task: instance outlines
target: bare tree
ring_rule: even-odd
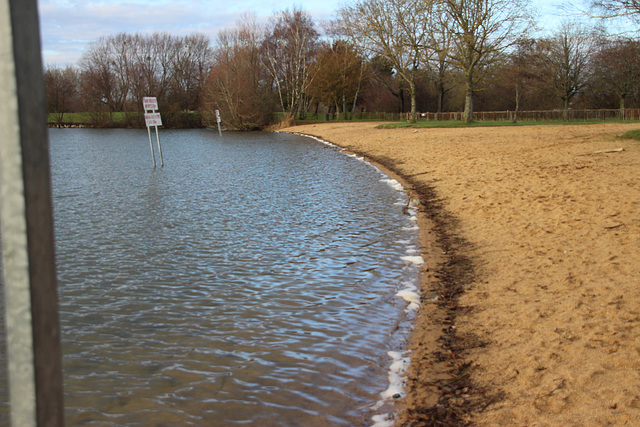
[[[564,22],[560,28],[548,41],[548,69],[558,97],[562,100],[565,120],[572,99],[587,85],[591,76],[590,58],[595,49],[597,37],[592,30],[577,22]]]
[[[173,109],[184,111],[195,110],[199,105],[201,88],[204,82],[205,76],[208,72],[211,66],[210,57],[211,59],[210,43],[208,37],[198,33],[179,38],[174,38],[172,49],[171,68],[171,99],[170,101],[173,105]]]
[[[592,0],[591,3],[592,8],[603,13],[604,14],[599,17],[608,18],[627,17],[640,22],[640,1],[636,0]]]
[[[162,33],[148,35],[120,33],[114,36],[104,37],[91,44],[82,57],[80,63],[83,74],[84,89],[96,111],[123,112],[141,112],[141,98],[145,96],[156,96],[164,109],[172,111],[185,111],[194,110],[199,107],[201,90],[210,68],[211,53],[208,38],[198,33],[182,37],[177,37]],[[141,115],[133,114],[127,117],[131,124],[141,124]]]
[[[519,40],[510,54],[508,59],[503,69],[504,81],[508,85],[510,90],[513,90],[514,108],[513,122],[517,122],[523,96],[529,99],[529,106],[537,93],[541,92],[541,88],[549,78],[547,70],[548,66],[548,55],[547,44],[531,38],[524,38]]]
[[[404,87],[405,81],[398,77],[392,66],[387,58],[380,55],[376,55],[368,60],[368,66],[370,73],[370,83],[374,83],[377,86],[381,85],[394,97],[398,100],[399,108],[399,112],[405,112],[405,89]]]
[[[74,66],[67,66],[64,68],[60,68],[54,65],[46,67],[44,73],[47,103],[47,109],[49,113],[56,113],[56,119],[58,123],[62,123],[64,114],[71,111],[77,101],[79,90],[79,72]]]
[[[133,85],[133,73],[135,57],[134,53],[136,48],[134,36],[123,33],[114,36],[104,37],[91,44],[88,51],[82,56],[80,63],[84,73],[87,90],[94,100],[95,104],[106,104],[110,112],[121,111],[127,111],[127,104]]]
[[[434,51],[429,42],[429,29],[434,3],[429,0],[363,0],[353,5],[345,7],[339,10],[338,15],[345,32],[355,44],[363,47],[372,56],[380,56],[386,58],[394,69],[408,85],[411,99],[411,121],[415,122],[417,110],[416,97],[416,79],[420,66],[425,64]]]
[[[242,130],[249,130],[262,128],[271,121],[273,109],[275,105],[269,85],[271,81],[266,77],[267,71],[261,66],[262,32],[253,15],[246,15],[237,23],[235,28],[220,31],[213,51],[214,57],[212,68],[206,83],[203,97],[205,110],[221,109],[226,124],[231,127]]]
[[[594,79],[603,89],[616,95],[619,101],[620,115],[620,119],[625,119],[625,99],[640,87],[640,42],[630,39],[615,38],[617,39],[602,38],[597,51],[592,57],[592,68],[598,72]]]
[[[307,109],[307,101],[306,94],[310,80],[310,68],[318,47],[319,34],[309,14],[298,9],[284,11],[274,15],[264,43],[264,64],[271,74],[279,97],[282,110],[288,112],[290,117],[303,117]]]
[[[530,16],[528,12],[528,0],[445,0],[449,29],[453,39],[453,48],[450,56],[454,64],[463,72],[465,80],[465,92],[464,121],[468,123],[472,122],[474,109],[473,102],[476,85],[484,76],[490,65],[496,62],[506,50],[516,42],[518,37],[524,36],[530,26]]]
[[[167,99],[167,95],[171,78],[171,66],[173,37],[167,33],[163,32],[157,32],[149,36],[135,35],[136,42],[135,59],[135,67],[132,73],[133,83],[133,92],[134,102],[142,112],[142,99],[146,96],[153,96],[157,98],[160,105],[166,106],[168,104]]]
[[[364,80],[365,66],[362,58],[355,47],[344,40],[337,40],[331,44],[327,43],[319,50],[316,61],[311,70],[312,82],[309,89],[310,94],[318,100],[330,106],[335,106],[338,117],[341,109],[346,119],[348,102],[355,106],[359,92]]]
[[[116,83],[115,88],[115,107],[116,111],[127,112],[128,108],[127,102],[129,99],[133,85],[132,71],[134,66],[135,59],[134,54],[136,48],[135,43],[135,38],[131,35],[122,33],[108,39],[110,47],[110,60]]]
[[[323,26],[325,37],[328,39],[334,53],[341,59],[337,61],[342,70],[341,74],[349,83],[345,83],[346,86],[354,86],[355,92],[352,97],[346,96],[352,99],[351,112],[352,117],[356,110],[363,91],[370,81],[372,76],[371,69],[367,60],[366,53],[361,47],[351,42],[348,37],[339,21],[334,19],[329,21],[324,22]],[[346,105],[346,101],[343,106],[345,117],[347,112]],[[315,60],[320,63],[319,57]]]
[[[103,37],[95,42],[91,43],[88,50],[83,54],[80,60],[80,67],[82,71],[82,89],[87,98],[87,102],[91,105],[93,111],[101,111],[105,109],[110,113],[116,110],[114,101],[116,84],[111,62],[109,45]]]
[[[452,77],[452,63],[450,57],[453,46],[453,39],[450,28],[447,24],[447,18],[446,9],[439,5],[439,7],[434,7],[432,13],[429,36],[434,55],[431,55],[428,62],[429,72],[434,83],[437,93],[437,112],[439,113],[443,111],[445,97],[448,92],[455,87],[457,82]]]

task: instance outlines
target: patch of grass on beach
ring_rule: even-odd
[[[627,132],[623,134],[618,138],[622,139],[629,139],[640,140],[640,129],[638,130],[632,130]]]
[[[507,121],[476,122],[468,124],[461,121],[419,121],[415,123],[403,122],[392,122],[379,125],[377,128],[382,129],[413,128],[447,128],[470,127],[508,126],[522,125],[519,121],[515,123]]]
[[[459,121],[419,121],[415,123],[403,122],[392,122],[379,125],[377,128],[382,129],[413,128],[448,128],[471,127],[485,127],[508,126],[526,126],[549,125],[583,125],[609,123],[628,123],[636,121],[607,120],[607,121],[596,120],[582,121],[520,121],[516,122],[508,121],[475,121],[469,124]],[[640,129],[638,135],[637,139],[640,139]]]

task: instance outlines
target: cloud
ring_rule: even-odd
[[[90,43],[100,38],[121,33],[150,33],[158,31],[167,32],[173,35],[184,35],[196,32],[203,33],[213,41],[221,29],[233,27],[243,14],[248,12],[256,14],[258,22],[266,23],[274,13],[287,9],[299,8],[311,14],[318,25],[331,18],[334,14],[347,0],[284,0],[273,2],[262,0],[123,0],[39,0],[39,8],[44,63],[61,65],[76,64]]]
[[[101,37],[113,35],[124,32],[129,33],[150,33],[158,31],[168,32],[174,35],[182,35],[198,32],[205,34],[213,40],[220,29],[231,27],[236,23],[244,12],[257,5],[250,2],[236,2],[228,6],[223,0],[209,1],[196,0],[192,1],[121,1],[117,0],[107,1],[43,0],[39,2],[39,9],[44,62],[48,64],[54,63],[61,65],[76,63],[89,44]]]

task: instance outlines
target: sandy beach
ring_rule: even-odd
[[[397,425],[539,425],[543,426],[596,425],[640,425],[640,142],[615,138],[629,130],[640,128],[639,124],[616,124],[443,129],[377,129],[373,123],[327,124],[294,126],[284,130],[316,136],[372,160],[400,180],[412,196],[420,199],[422,253],[426,261],[422,276],[422,308],[409,343],[412,360],[406,387],[408,394],[396,413]]]

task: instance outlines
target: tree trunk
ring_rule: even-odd
[[[518,119],[519,106],[520,102],[521,95],[520,91],[520,87],[518,83],[516,83],[515,88],[515,109],[513,119],[513,123],[517,123]]]
[[[466,82],[465,97],[465,103],[463,117],[463,122],[468,124],[473,122],[474,115],[473,106],[474,89],[473,85],[473,81],[472,77],[468,77]]]
[[[347,115],[347,104],[346,97],[343,93],[342,97],[343,111],[344,120],[348,120],[349,119]]]
[[[416,90],[415,83],[416,82],[413,81],[409,82],[409,86],[411,101],[411,112],[410,123],[416,123],[417,111]]]
[[[446,90],[445,92],[444,84],[442,82],[438,83],[438,98],[437,113],[441,113],[443,110],[444,99]]]
[[[360,73],[357,87],[356,92],[354,96],[352,108],[351,113],[351,119],[353,120],[354,115],[356,111],[358,96],[359,98],[359,93],[360,91],[365,68],[363,64],[360,64]]]
[[[620,116],[621,120],[625,120],[625,97],[627,96],[623,95],[620,95]]]

